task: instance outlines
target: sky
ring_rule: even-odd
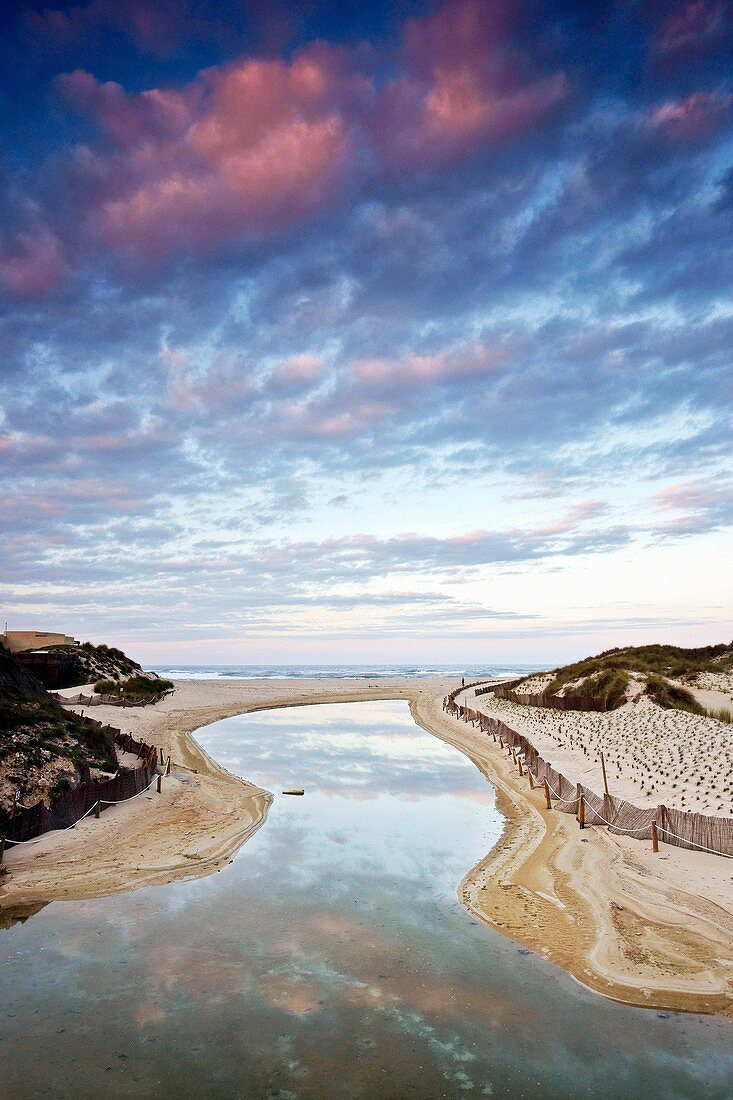
[[[80,0],[76,3],[5,3],[0,14],[0,613],[11,629],[52,629],[123,647],[143,662],[500,662],[550,665],[615,646],[659,641],[696,646],[733,637],[731,405],[733,401],[733,1],[458,0],[356,3],[345,0]]]

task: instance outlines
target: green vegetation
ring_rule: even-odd
[[[0,816],[11,808],[14,789],[20,791],[24,801],[36,801],[41,797],[51,800],[60,792],[63,784],[57,768],[53,779],[49,775],[49,766],[66,765],[68,786],[87,779],[91,767],[106,771],[116,771],[117,762],[113,739],[109,732],[101,727],[88,725],[72,712],[66,711],[47,695],[40,684],[22,668],[8,652],[0,646],[0,778],[3,782],[3,796],[0,800]]]
[[[142,700],[174,688],[172,681],[141,675],[137,675],[123,681],[101,680],[94,684],[94,689],[97,694],[112,695],[131,700]]]
[[[700,672],[725,672],[733,668],[733,643],[692,649],[663,645],[653,645],[612,649],[556,670],[554,678],[547,690],[549,694],[556,693],[569,682],[590,676],[607,669],[616,669],[683,680]]]
[[[648,678],[647,693],[662,707],[686,710],[692,713],[706,714],[706,709],[699,705],[689,691],[668,683],[666,679],[689,680],[701,672],[730,672],[733,668],[733,643],[691,649],[665,645],[653,645],[612,649],[555,670],[546,691],[549,696],[562,692],[569,699],[589,698],[601,710],[610,710],[624,703],[631,673],[636,673]],[[521,694],[521,683],[517,689]]]
[[[17,753],[23,758],[23,769],[29,766],[40,766],[43,762],[42,753],[70,758],[74,763],[114,771],[117,765],[112,737],[104,728],[88,726],[73,713],[65,711],[51,700],[17,700],[7,698],[0,688],[0,760],[5,760]]]
[[[603,711],[613,710],[624,703],[629,682],[629,675],[621,670],[607,669],[589,677],[576,687],[571,688],[564,693],[568,700],[585,698],[591,700],[594,708]]]
[[[685,689],[673,684],[658,676],[648,676],[646,692],[656,704],[665,709],[673,709],[686,711],[694,714],[705,715],[708,713],[703,706],[697,702],[692,694]]]

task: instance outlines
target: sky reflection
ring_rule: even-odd
[[[27,922],[0,934],[0,1053],[5,1097],[118,1097],[136,1091],[147,1097],[409,1098],[555,1095],[617,1098],[641,1091],[650,1098],[726,1097],[733,1067],[730,1026],[719,1020],[629,1010],[595,996],[548,964],[473,921],[457,902],[456,885],[468,868],[488,850],[502,827],[488,783],[458,752],[416,728],[404,703],[369,703],[300,708],[228,719],[199,732],[205,748],[228,767],[277,792],[267,822],[221,874],[97,901],[53,904]],[[306,786],[304,798],[283,797],[278,792],[293,784]]]

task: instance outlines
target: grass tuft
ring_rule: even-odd
[[[124,699],[135,700],[145,699],[171,689],[175,686],[171,681],[143,676],[134,676],[124,681],[120,682],[109,680],[100,680],[94,685],[94,689],[97,694],[112,695],[118,696]]]

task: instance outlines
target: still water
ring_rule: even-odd
[[[489,849],[502,830],[491,787],[461,754],[416,727],[404,702],[300,707],[228,719],[199,731],[200,742],[221,764],[277,793],[267,821],[224,871],[207,878],[95,901],[56,903],[0,934],[0,1095],[3,1099],[124,1097],[319,1098],[573,1097],[733,1098],[733,1028],[721,1019],[625,1008],[594,995],[546,962],[473,921],[456,900],[460,877]],[[306,787],[303,799],[279,794],[290,785]]]

